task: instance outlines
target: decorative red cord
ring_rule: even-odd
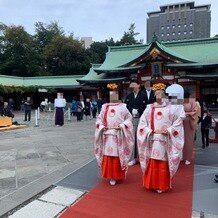
[[[152,107],[151,114],[151,118],[150,116],[151,120],[151,127],[153,133],[154,131],[154,117],[155,107]]]
[[[104,114],[103,121],[104,126],[107,127],[107,116],[109,108],[109,105],[106,105],[106,110]]]

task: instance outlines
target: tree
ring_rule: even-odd
[[[73,40],[72,36],[68,37],[64,36],[57,36],[47,45],[46,49],[43,54],[43,59],[45,60],[46,66],[46,70],[52,74],[53,75],[54,75],[85,74],[88,72],[89,66],[84,65],[85,59],[85,50],[82,45],[78,40]]]
[[[121,40],[116,43],[116,45],[127,45],[138,44],[138,42],[135,38],[135,36],[139,35],[139,33],[135,33],[135,24],[130,24],[130,29],[129,27],[128,32],[124,32],[124,34],[121,39]]]
[[[46,24],[41,22],[37,22],[36,24],[35,22],[35,35],[33,36],[35,44],[35,51],[38,55],[37,60],[39,68],[38,72],[37,70],[37,74],[38,76],[47,75],[53,75],[51,70],[48,70],[47,67],[48,67],[50,63],[46,63],[45,57],[44,53],[45,54],[48,47],[52,43],[54,39],[59,37],[64,36],[64,32],[62,27],[59,26],[57,22],[51,22],[50,24]]]
[[[19,76],[32,76],[33,72],[35,71],[37,67],[35,63],[35,53],[33,48],[34,48],[33,44],[34,44],[32,37],[24,30],[24,27],[20,26],[13,26],[15,25],[8,26],[1,24],[0,27],[1,34],[0,41],[0,72],[1,74]]]
[[[114,46],[115,44],[115,43],[112,37],[110,40],[106,40],[102,42],[95,42],[91,44],[90,48],[86,50],[86,54],[89,58],[90,63],[103,63],[104,59],[105,61],[106,54],[108,50],[108,46]]]

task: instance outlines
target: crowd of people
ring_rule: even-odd
[[[99,114],[100,114],[101,108],[104,102],[105,101],[99,98],[97,99],[93,98],[92,101],[90,98],[86,98],[84,103],[83,98],[84,97],[79,97],[77,98],[73,98],[71,105],[71,115],[75,116],[77,117],[77,121],[82,121],[85,114],[85,119],[87,120],[89,119],[96,118],[96,115]]]
[[[116,91],[111,92],[110,98],[110,102],[102,105],[102,109],[96,121],[95,139],[94,143],[95,149],[95,154],[99,168],[101,177],[109,180],[110,184],[115,185],[119,180],[126,178],[128,167],[140,163],[143,177],[142,181],[144,188],[161,193],[167,191],[172,187],[172,179],[176,173],[181,162],[187,165],[192,164],[193,156],[193,152],[196,136],[196,128],[198,123],[201,123],[202,143],[202,149],[209,146],[209,130],[212,124],[212,117],[208,110],[205,113],[201,107],[199,102],[179,85],[173,84],[167,87],[162,83],[155,84],[150,88],[150,81],[143,82],[144,90],[140,90],[140,85],[136,80],[130,83],[131,92],[126,98],[124,102],[121,102]],[[218,183],[218,175],[213,179]]]

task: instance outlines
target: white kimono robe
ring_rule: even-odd
[[[182,119],[185,115],[184,110],[182,105],[174,105],[168,104],[164,102],[162,105],[156,103],[148,105],[141,117],[139,123],[137,131],[137,141],[139,153],[139,158],[142,171],[144,176],[147,169],[149,162],[149,158],[166,161],[168,162],[171,180],[178,168],[182,154],[182,150],[184,145],[184,136],[183,123]],[[152,133],[153,130],[166,130],[168,131],[168,135]],[[152,116],[152,108],[153,108],[154,112]],[[153,122],[153,127],[151,126]]]
[[[132,116],[124,103],[107,103],[102,106],[101,112],[97,118],[96,125],[94,145],[95,147],[95,155],[100,168],[102,164],[103,155],[110,156],[119,156],[121,167],[122,170],[127,169],[129,160],[134,146],[134,134],[132,120]],[[119,125],[121,129],[115,129]]]

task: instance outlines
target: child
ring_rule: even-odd
[[[208,112],[210,111],[207,111],[206,116],[204,116],[201,120],[201,128],[202,144],[202,148],[203,150],[205,148],[205,144],[207,148],[209,145],[209,128],[211,127],[212,123],[212,115]],[[206,140],[206,145],[205,143]]]

